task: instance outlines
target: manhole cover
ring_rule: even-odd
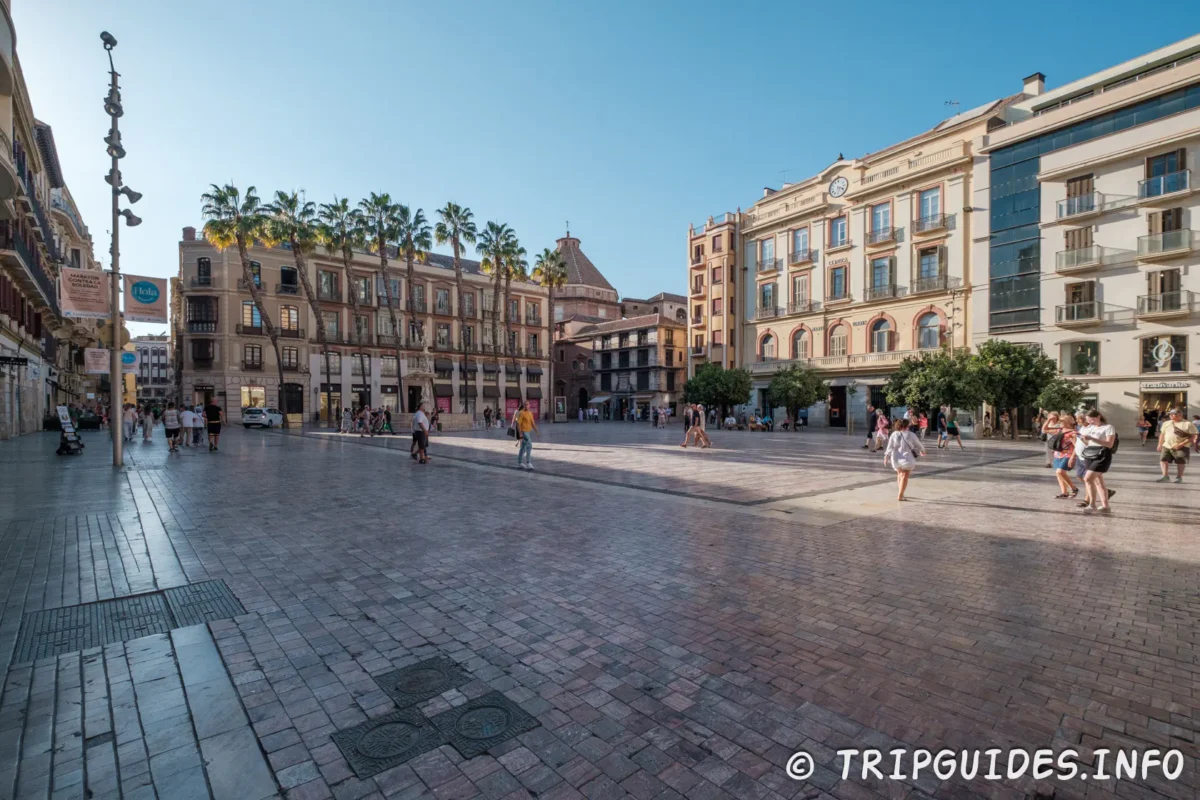
[[[426,719],[413,709],[403,709],[374,719],[353,728],[333,733],[331,738],[339,748],[359,779],[364,779],[395,766],[445,743],[445,736]]]
[[[375,677],[376,682],[387,695],[399,706],[404,707],[416,704],[437,696],[450,689],[459,687],[471,681],[471,677],[452,659],[445,657],[436,657]]]
[[[507,740],[540,726],[537,720],[498,691],[470,701],[464,705],[435,716],[432,721],[447,739],[464,758],[472,758]]]

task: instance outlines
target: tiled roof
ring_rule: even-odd
[[[654,327],[661,325],[668,325],[674,327],[681,327],[680,323],[663,314],[651,314],[601,323],[581,329],[576,336],[604,334],[643,328]]]
[[[680,304],[686,304],[689,300],[684,296],[665,292],[662,292],[647,299],[642,299],[627,297],[620,302],[641,303],[669,302]]]
[[[562,254],[567,270],[567,284],[580,284],[602,288],[615,292],[615,290],[580,248],[580,242],[579,238],[569,237],[569,231],[567,236],[557,240],[558,250]]]
[[[600,317],[581,314],[572,314],[557,322],[562,323],[573,321],[579,321],[589,323],[603,323],[609,321],[607,318]]]

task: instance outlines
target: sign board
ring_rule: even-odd
[[[94,400],[96,396],[94,392],[89,392],[87,393],[86,394],[86,399],[90,400]]]
[[[110,365],[109,361],[110,351],[102,348],[85,348],[85,372],[88,374],[108,374],[110,370]]]
[[[28,366],[28,359],[24,357],[0,356],[0,366]]]
[[[125,279],[124,308],[124,318],[128,321],[168,324],[167,295],[167,280],[163,278],[140,277],[126,274]]]
[[[555,396],[554,401],[554,417],[553,422],[567,422],[566,403],[566,398],[563,396]]]
[[[440,396],[435,398],[436,402],[436,407],[439,412],[449,414],[451,413],[451,397],[446,397]]]
[[[73,426],[67,406],[59,405],[57,408],[57,412],[62,431],[69,434],[75,432]]]
[[[133,373],[137,372],[139,364],[139,357],[136,351],[122,351],[121,355],[122,373]]]
[[[1188,390],[1190,387],[1190,383],[1186,381],[1164,381],[1160,382],[1154,382],[1142,383],[1140,387],[1142,391],[1159,391]]]
[[[100,271],[63,267],[60,272],[60,303],[62,316],[66,318],[81,318],[106,319],[110,317],[108,282],[108,276]]]

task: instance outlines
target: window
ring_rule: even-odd
[[[1180,149],[1146,159],[1145,178],[1139,188],[1139,195],[1144,198],[1157,196],[1188,189],[1188,175],[1186,171],[1186,150]]]
[[[539,335],[535,333],[529,333],[527,339],[528,353],[533,354],[538,354],[540,349],[539,346]]]
[[[398,376],[398,362],[396,356],[389,356],[385,355],[380,357],[380,376],[393,377]]]
[[[376,322],[375,331],[378,336],[398,336],[401,324],[401,322],[398,316],[394,325],[390,311],[389,313],[380,314],[376,316]]]
[[[775,242],[773,236],[772,238],[761,240],[760,246],[761,260],[762,263],[769,266],[769,262],[772,262],[774,258],[774,246]]]
[[[450,308],[450,293],[449,289],[442,288],[438,288],[435,293],[436,313],[443,315],[448,315],[451,313]]]
[[[830,275],[828,299],[833,301],[847,298],[846,273],[846,267],[842,266],[834,267],[830,270]]]
[[[890,324],[886,319],[879,319],[871,326],[871,332],[872,352],[888,352],[892,350],[893,334],[894,333]]]
[[[692,290],[693,294],[698,294],[703,292],[704,288],[704,279],[703,275],[697,275],[693,277],[692,286]]]
[[[712,308],[712,315],[714,316],[722,314],[722,300],[719,298],[711,300]]]
[[[467,317],[471,317],[475,316],[475,294],[472,292],[463,293],[460,299],[463,314]]]
[[[554,318],[555,322],[564,320],[564,307],[561,305],[556,305],[554,313]]]
[[[425,286],[422,284],[414,284],[411,290],[411,295],[414,305],[415,310],[422,312],[426,311],[425,294]]]
[[[261,287],[261,264],[256,261],[250,261],[249,265],[252,278],[256,287]]]
[[[891,257],[878,258],[873,259],[871,263],[871,284],[873,289],[879,290],[887,288],[892,285],[891,270]]]
[[[197,273],[200,278],[211,278],[211,261],[208,257],[197,258]]]
[[[514,331],[509,331],[507,338],[507,345],[509,352],[515,352],[518,347],[518,334]]]
[[[809,343],[807,331],[803,329],[799,329],[792,335],[791,352],[792,359],[801,359],[809,357]]]
[[[355,315],[354,320],[355,340],[357,343],[370,344],[370,317],[363,315]]]
[[[890,215],[891,207],[890,203],[882,203],[872,207],[871,212],[871,229],[873,233],[879,234],[885,231],[889,231],[891,227],[890,220]]]
[[[540,321],[540,304],[530,301],[526,301],[526,320],[531,323],[536,324]]]
[[[509,300],[508,307],[507,319],[512,320],[516,320],[518,317],[519,301],[515,298]]]
[[[371,303],[371,278],[368,276],[355,276],[354,284],[357,295],[358,302],[367,304]]]
[[[209,339],[191,339],[191,348],[192,358],[194,362],[211,362],[214,358],[215,345],[213,340]]]
[[[930,279],[934,279],[940,276],[941,272],[940,255],[941,251],[940,247],[922,248],[918,254],[918,261],[919,279],[923,280]]]
[[[760,308],[765,309],[773,309],[776,307],[775,298],[775,283],[765,283],[760,286]]]
[[[296,369],[298,365],[299,352],[297,347],[293,346],[285,346],[281,348],[281,355],[283,366],[286,368]]]
[[[921,316],[918,321],[918,349],[936,349],[940,347],[941,331],[940,317],[936,314],[931,312]]]
[[[925,190],[919,193],[918,201],[919,203],[919,212],[921,220],[930,222],[941,214],[940,195],[940,187]]]
[[[722,252],[722,238],[720,234],[712,236],[711,243],[711,253],[717,253]]]
[[[322,316],[326,330],[327,336],[330,340],[336,340],[340,338],[340,328],[339,321],[340,315],[336,312],[322,311]]]
[[[280,267],[280,275],[281,285],[287,287],[296,287],[298,284],[298,274],[296,268],[287,266]]]
[[[424,341],[422,327],[416,320],[410,320],[408,326],[408,340],[413,343],[423,343]]]
[[[846,356],[848,353],[848,336],[846,326],[839,324],[833,327],[829,333],[829,356]]]
[[[445,323],[439,323],[436,327],[436,345],[438,349],[449,349],[451,336],[450,331],[450,325]]]
[[[757,259],[758,251],[758,245],[757,241],[748,241],[744,243],[744,255],[745,259],[742,265],[747,268],[752,268]]]
[[[395,307],[402,307],[401,292],[401,281],[397,278],[391,278],[386,284],[381,276],[377,275],[375,277],[376,294],[380,300],[380,305],[386,306],[388,298],[388,293],[389,287],[391,294],[391,301]]]
[[[260,345],[244,345],[244,360],[247,366],[262,366],[262,350]]]
[[[761,361],[768,361],[776,359],[776,348],[774,336],[769,333],[763,337],[761,345]]]
[[[280,311],[280,329],[286,331],[298,331],[299,327],[299,311],[298,307],[289,305],[282,305]]]
[[[723,342],[723,331],[717,330],[712,331],[712,342],[713,346],[722,346]],[[701,347],[702,345],[702,337],[700,337]]]
[[[1060,369],[1064,375],[1098,375],[1100,371],[1100,343],[1092,340],[1087,342],[1075,342],[1065,343],[1060,346]]]
[[[1142,362],[1141,369],[1142,373],[1167,372],[1181,372],[1186,370],[1187,360],[1187,335],[1164,335],[1147,337],[1142,339]]]
[[[848,244],[848,232],[847,219],[844,215],[831,220],[829,224],[829,238],[828,247],[831,248],[839,247]]]
[[[261,329],[261,317],[258,309],[253,301],[244,301],[242,304],[243,309],[242,318],[242,325],[248,328],[257,329]]]
[[[1092,247],[1092,227],[1073,229],[1064,230],[1065,250],[1070,251],[1075,251]]]
[[[241,386],[241,406],[244,408],[250,407],[257,408],[265,408],[265,388],[260,386]]]
[[[701,261],[703,256],[704,250],[703,244],[698,244],[694,246],[693,253],[693,263],[697,264]]]
[[[809,275],[795,275],[792,280],[792,303],[798,308],[808,305],[809,299]]]
[[[329,370],[329,374],[340,382],[341,364],[341,356],[339,352],[328,351],[321,354],[320,361],[321,374],[325,373],[326,360],[328,360]]]
[[[722,283],[723,277],[723,267],[714,267],[712,271],[712,281],[713,285]]]
[[[792,236],[792,251],[793,255],[801,258],[807,257],[809,249],[809,231],[807,227],[793,231]]]
[[[467,326],[462,329],[462,343],[468,348],[472,347],[474,343],[474,328],[470,326]]]
[[[698,350],[703,349],[704,345],[704,337],[701,333],[694,336],[693,343],[693,347]]]
[[[666,372],[666,391],[670,392],[675,391],[676,377],[676,373],[673,369]]]
[[[320,299],[340,301],[338,275],[335,273],[321,270],[318,274],[318,288]]]

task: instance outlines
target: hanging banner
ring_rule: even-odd
[[[167,280],[163,278],[140,277],[126,274],[125,279],[124,308],[124,317],[126,321],[168,324],[167,293]]]
[[[85,372],[88,374],[108,374],[110,369],[110,351],[102,348],[86,348],[84,352]]]
[[[121,351],[122,373],[136,373],[139,365],[139,354],[135,351]]]
[[[109,304],[109,275],[99,271],[65,267],[60,270],[60,304],[63,317],[74,318],[108,319],[110,315]]]

